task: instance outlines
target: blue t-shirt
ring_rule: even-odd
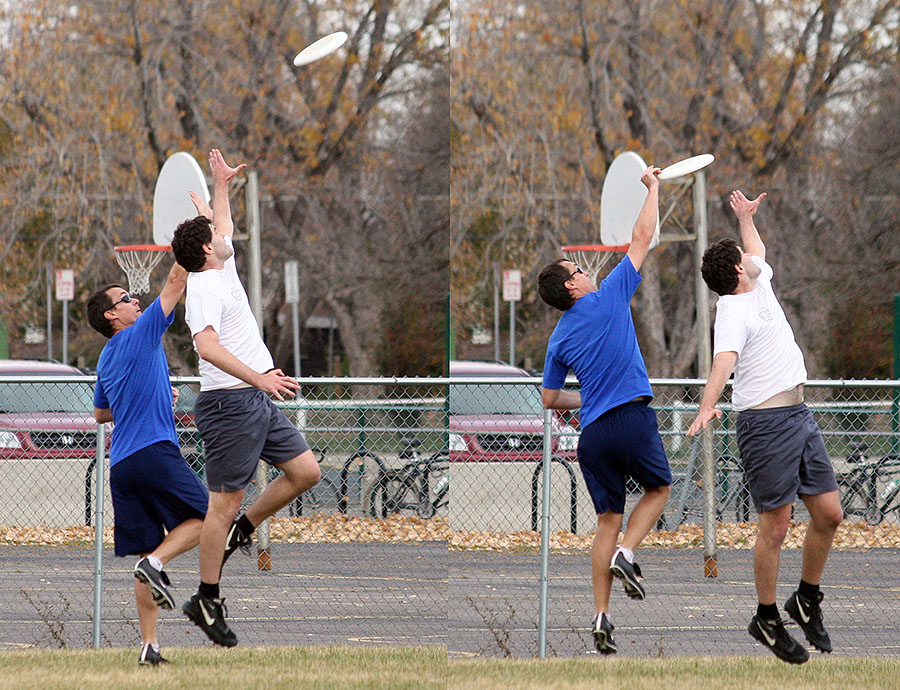
[[[174,319],[174,310],[167,318],[163,313],[159,297],[137,319],[132,325],[116,333],[107,343],[101,353],[97,367],[97,383],[95,388],[94,405],[101,409],[111,409],[115,423],[110,450],[110,466],[153,443],[168,440],[178,445],[173,413],[173,399],[167,362],[162,343],[162,336]]]
[[[580,415],[580,426],[586,426],[610,409],[640,396],[653,396],[642,355],[637,340],[629,304],[641,279],[627,255],[602,282],[599,289],[580,298],[561,317],[548,342],[543,375],[543,387],[552,390],[563,388],[567,374],[571,368],[579,382],[582,404]]]

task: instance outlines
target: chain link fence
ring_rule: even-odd
[[[321,464],[322,480],[316,487],[291,503],[258,530],[251,559],[238,553],[229,561],[221,583],[233,628],[242,644],[411,644],[446,645],[448,547],[448,457],[446,449],[446,386],[429,379],[301,379],[301,395],[280,405],[305,436]],[[103,515],[98,515],[96,493],[97,426],[91,414],[94,376],[76,378],[0,379],[0,461],[3,472],[0,492],[0,647],[37,646],[139,645],[140,637],[135,607],[132,569],[137,558],[114,558],[112,551],[112,512],[107,471]],[[180,392],[173,412],[183,456],[203,480],[203,445],[192,419],[199,378],[175,378],[172,383]],[[209,644],[204,635],[177,610],[160,614],[160,638],[163,646]],[[200,582],[196,549],[173,560],[167,567],[178,603],[189,598]],[[102,617],[98,640],[94,639],[93,595],[98,564],[102,583]],[[278,472],[262,464],[256,481],[246,489],[244,504],[248,504]],[[94,563],[94,529],[101,518],[104,525],[102,563]]]
[[[542,620],[538,592],[541,568],[540,539],[543,449],[539,378],[453,378],[450,415],[451,499],[450,651],[457,655],[534,656],[544,654],[566,656],[595,653],[588,629],[594,612],[590,575],[590,549],[596,518],[576,460],[578,415],[550,414],[549,573],[546,620]],[[746,629],[756,605],[752,557],[757,518],[744,479],[733,430],[736,415],[725,402],[723,418],[707,436],[689,440],[684,434],[697,412],[703,380],[654,380],[654,406],[673,474],[672,492],[664,514],[637,554],[647,581],[648,600],[634,603],[615,586],[610,608],[620,652],[632,655],[770,654],[752,641]],[[823,612],[838,654],[895,654],[900,652],[900,581],[896,566],[900,559],[900,462],[898,458],[898,382],[809,382],[805,395],[823,434],[836,471],[846,513],[823,578]],[[778,600],[781,605],[797,585],[808,514],[799,500],[782,556]],[[642,494],[637,484],[628,483],[626,515]],[[793,634],[803,641],[802,631],[793,626]]]
[[[576,655],[593,653],[588,626],[593,613],[589,555],[595,516],[577,464],[578,414],[549,414],[550,501],[543,506],[544,417],[537,378],[454,379],[302,379],[301,395],[283,405],[286,414],[301,429],[321,462],[322,482],[259,529],[251,558],[236,553],[225,570],[221,588],[240,644],[418,644],[447,646],[452,655]],[[131,572],[135,559],[112,556],[112,506],[107,485],[100,515],[97,504],[96,427],[91,414],[94,378],[83,377],[0,378],[0,648],[31,647],[137,646],[139,639]],[[749,501],[734,438],[734,414],[729,408],[704,445],[683,435],[696,411],[703,381],[653,381],[659,424],[673,471],[673,490],[664,515],[637,555],[647,578],[648,600],[635,603],[614,589],[611,612],[621,653],[634,655],[766,654],[745,632],[756,601],[751,567],[756,515]],[[897,382],[826,382],[809,382],[806,399],[821,428],[841,486],[846,515],[823,579],[825,620],[839,654],[895,654],[900,652],[900,520]],[[196,378],[178,378],[175,417],[183,455],[202,479],[203,445],[193,424],[193,405],[199,386]],[[779,600],[782,604],[798,581],[806,513],[799,502],[782,557]],[[210,644],[178,611],[161,613],[159,628],[163,646]],[[168,567],[177,601],[187,600],[199,581],[196,551],[178,557]],[[541,526],[546,512],[550,527],[546,617],[541,612]],[[95,578],[94,530],[100,517],[104,525],[102,560]],[[94,587],[102,582],[99,639],[93,638]],[[276,472],[264,467],[246,493],[248,502]],[[630,486],[626,512],[640,496],[639,487]],[[538,645],[543,624],[546,650]]]

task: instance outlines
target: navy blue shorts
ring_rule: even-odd
[[[146,447],[114,464],[110,470],[110,483],[114,513],[115,556],[142,555],[154,551],[163,540],[166,533],[191,518],[204,519],[207,509],[209,496],[205,487],[180,454],[178,447],[170,441],[161,441]]]
[[[643,401],[632,401],[609,410],[581,431],[578,448],[578,457],[582,473],[597,514],[609,512],[624,514],[626,477],[631,477],[644,488],[655,489],[671,484],[671,471],[659,433],[656,412]]]

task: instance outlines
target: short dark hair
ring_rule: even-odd
[[[544,267],[539,274],[538,284],[540,296],[545,303],[561,311],[566,311],[575,303],[575,299],[564,283],[570,279],[571,273],[561,264],[568,259],[558,259],[552,263]]]
[[[208,244],[212,241],[211,221],[206,216],[198,215],[179,224],[174,233],[171,245],[175,259],[184,269],[190,272],[197,272],[201,270],[206,260],[206,254],[203,250],[203,245]]]
[[[708,287],[719,295],[725,295],[732,294],[738,286],[739,279],[736,266],[742,263],[741,252],[735,240],[731,238],[725,238],[708,247],[702,258],[701,267],[701,274]]]
[[[109,340],[115,333],[111,322],[105,316],[105,312],[113,308],[112,300],[107,293],[108,290],[115,287],[126,289],[123,285],[117,284],[108,284],[94,292],[89,298],[87,302],[87,314],[90,325]]]

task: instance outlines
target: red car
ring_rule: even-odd
[[[450,383],[449,449],[451,461],[519,461],[536,462],[541,459],[543,451],[543,407],[541,402],[539,385],[491,383]],[[470,361],[452,361],[450,367],[450,378],[520,378],[531,376],[527,371],[507,364]],[[575,428],[564,421],[561,415],[554,413],[551,444],[553,456],[575,461],[577,454],[578,434]]]
[[[93,415],[93,386],[89,377],[75,367],[50,362],[26,360],[0,360],[0,377],[8,379],[0,383],[0,459],[63,459],[92,458],[96,455],[97,425]],[[37,383],[40,378],[50,376],[83,377],[86,382]],[[22,381],[9,380],[8,377],[22,378]]]

